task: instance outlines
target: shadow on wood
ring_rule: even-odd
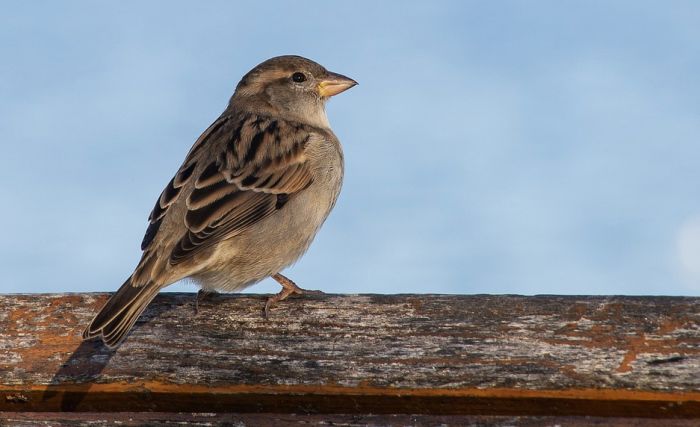
[[[62,411],[74,411],[81,407],[81,404],[91,389],[92,384],[89,382],[75,383],[75,378],[79,378],[86,375],[92,378],[99,378],[101,373],[109,362],[113,353],[103,358],[96,358],[93,360],[92,356],[100,350],[96,347],[104,347],[96,342],[82,342],[79,346],[61,366],[47,386],[45,391],[41,395],[41,404],[50,407],[56,406]],[[74,390],[70,393],[65,392],[65,383],[74,383]],[[86,360],[93,362],[85,363]]]

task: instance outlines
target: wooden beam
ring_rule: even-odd
[[[108,296],[104,294],[62,294],[58,295],[0,295],[0,412],[17,413],[64,411],[103,412],[210,412],[329,414],[413,414],[458,416],[574,416],[669,418],[700,418],[700,298],[656,297],[371,295],[304,297],[283,302],[273,310],[268,321],[261,317],[265,296],[215,295],[204,300],[194,315],[194,294],[162,294],[156,298],[122,346],[111,352],[96,341],[81,343],[80,332]]]
[[[137,412],[98,413],[86,412],[0,412],[0,426],[40,426],[62,427],[115,425],[124,426],[162,426],[185,425],[208,426],[268,426],[272,427],[347,426],[357,427],[366,426],[407,426],[416,427],[427,426],[520,427],[562,426],[567,427],[698,427],[697,419],[664,419],[661,424],[659,419],[647,418],[556,417],[542,416],[504,416],[458,415],[352,414],[316,414],[250,413],[183,413]]]

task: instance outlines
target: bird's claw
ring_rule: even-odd
[[[317,290],[307,290],[299,287],[291,280],[280,274],[277,274],[272,277],[281,284],[283,288],[280,292],[268,298],[264,307],[263,314],[265,319],[269,319],[269,314],[270,308],[279,302],[284,300],[290,296],[295,294],[300,295],[324,295],[324,292]]]

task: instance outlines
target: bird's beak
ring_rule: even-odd
[[[326,98],[336,95],[358,84],[356,81],[340,74],[329,72],[327,77],[321,80],[318,85],[318,91],[321,97]]]

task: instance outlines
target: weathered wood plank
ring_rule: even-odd
[[[457,427],[553,427],[557,426],[574,427],[660,427],[659,419],[644,418],[558,417],[534,416],[530,417],[514,416],[420,415],[390,414],[367,415],[357,414],[325,414],[319,415],[297,414],[264,414],[196,413],[120,412],[115,413],[47,412],[0,412],[0,424],[16,427],[33,427],[40,426],[63,427],[115,425],[124,426],[166,426],[178,425],[201,426],[234,426],[238,427],[253,426],[260,427],[335,426],[358,427],[364,426],[389,427],[420,427],[424,426]],[[699,421],[691,419],[665,419],[662,427],[697,427]]]
[[[114,353],[94,342],[81,343],[79,336],[83,327],[106,298],[106,294],[66,295],[0,295],[0,411],[136,411],[427,414],[638,416],[645,417],[700,417],[700,298],[662,297],[562,297],[395,295],[328,296],[288,300],[273,310],[270,320],[261,318],[262,296],[216,295],[204,301],[195,316],[192,294],[162,294],[154,302],[125,343]]]

